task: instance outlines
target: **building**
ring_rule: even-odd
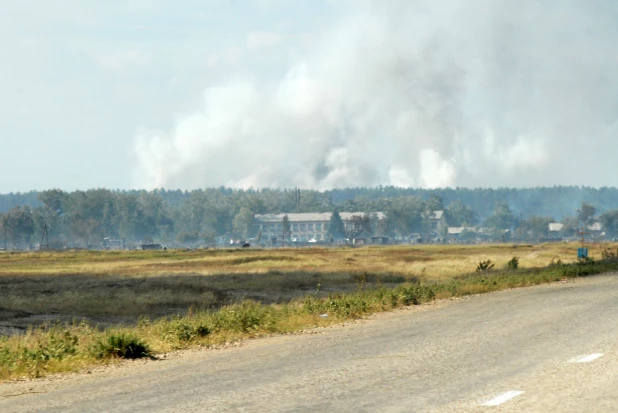
[[[466,240],[470,240],[475,238],[478,236],[477,227],[448,227],[447,232],[448,240],[452,242],[455,241]]]
[[[603,230],[603,225],[599,222],[594,222],[586,227],[588,233],[590,237],[590,239],[595,240],[599,240],[604,238],[606,234]]]
[[[287,215],[290,226],[290,233],[286,238],[299,242],[317,242],[329,240],[329,226],[332,214],[330,211],[325,213],[301,213],[279,214],[259,214],[255,215],[255,231],[261,233],[262,238],[272,239],[273,236],[280,240],[283,234],[283,219]],[[339,212],[346,230],[353,230],[351,219],[355,216],[365,216],[366,214],[362,212]],[[385,214],[377,211],[376,215],[378,219],[385,219]]]
[[[433,211],[429,217],[431,226],[431,230],[436,232],[439,235],[444,234],[447,227],[446,217],[445,216],[444,211]]]
[[[103,239],[102,246],[103,249],[112,250],[122,250],[126,249],[126,243],[124,238],[120,239],[115,239],[108,237]]]
[[[561,241],[564,234],[564,230],[565,226],[563,223],[554,222],[550,222],[548,225],[548,237],[547,239],[543,239],[542,237],[541,242],[548,241]]]

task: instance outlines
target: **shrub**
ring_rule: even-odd
[[[174,342],[187,343],[206,336],[210,334],[210,329],[206,326],[200,323],[191,322],[191,320],[178,318],[173,320],[165,326],[163,333],[164,340]]]
[[[92,350],[94,356],[99,359],[110,358],[115,358],[134,359],[148,357],[151,355],[149,347],[145,342],[130,334],[110,334],[106,339],[100,340],[95,344]]]
[[[228,331],[244,333],[254,332],[267,327],[271,320],[270,315],[272,308],[250,300],[248,300],[236,305],[226,307],[213,314],[212,319],[213,331]]]
[[[512,259],[506,263],[504,269],[509,270],[514,270],[518,269],[519,262],[519,258],[517,257],[512,257]]]
[[[487,272],[491,270],[494,266],[494,262],[493,264],[489,258],[488,260],[484,261],[480,261],[476,269],[476,271],[477,273],[482,272]]]

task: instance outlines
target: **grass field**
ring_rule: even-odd
[[[152,276],[184,274],[205,275],[235,274],[242,273],[262,274],[274,271],[288,272],[307,271],[330,272],[363,271],[404,275],[424,275],[431,279],[454,276],[474,269],[479,260],[491,259],[499,265],[511,259],[513,255],[519,256],[522,267],[535,267],[547,265],[552,259],[571,261],[575,258],[577,244],[512,245],[497,244],[493,245],[447,245],[366,247],[358,248],[250,249],[219,249],[192,251],[175,250],[161,251],[88,251],[9,253],[0,254],[0,275],[59,275]],[[591,254],[598,255],[605,247],[615,248],[607,244],[599,244],[591,247]]]
[[[81,251],[0,254],[0,332],[6,336],[0,339],[0,380],[78,369],[89,364],[113,359],[118,343],[146,341],[152,353],[200,345],[215,345],[248,337],[291,331],[338,322],[365,314],[436,299],[484,292],[618,269],[615,263],[584,267],[563,265],[547,267],[550,263],[575,261],[577,244],[545,244],[541,245],[425,246],[394,246],[353,248],[255,249],[184,251],[117,251],[103,252]],[[607,248],[616,251],[616,245],[590,245],[590,255],[599,261]],[[474,274],[478,263],[490,259],[495,265],[493,272]],[[520,269],[514,272],[501,270],[512,257],[518,257]]]

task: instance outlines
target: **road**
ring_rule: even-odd
[[[13,412],[382,412],[618,412],[618,282],[618,275],[605,275],[561,283],[506,291],[417,307],[378,316],[348,325],[314,331],[310,334],[282,336],[250,341],[241,347],[213,351],[189,352],[160,361],[132,362],[117,368],[62,378],[0,385],[0,412]]]

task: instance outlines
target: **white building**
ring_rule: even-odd
[[[325,213],[300,213],[278,214],[259,214],[255,215],[255,228],[257,232],[261,232],[263,237],[277,237],[279,240],[283,234],[283,219],[287,215],[290,225],[290,231],[289,238],[300,242],[321,241],[329,239],[329,226],[332,214],[330,211]],[[351,220],[353,216],[365,216],[366,214],[362,212],[339,212],[346,230],[352,230],[352,225]],[[379,220],[385,218],[385,214],[377,211],[376,215]]]

